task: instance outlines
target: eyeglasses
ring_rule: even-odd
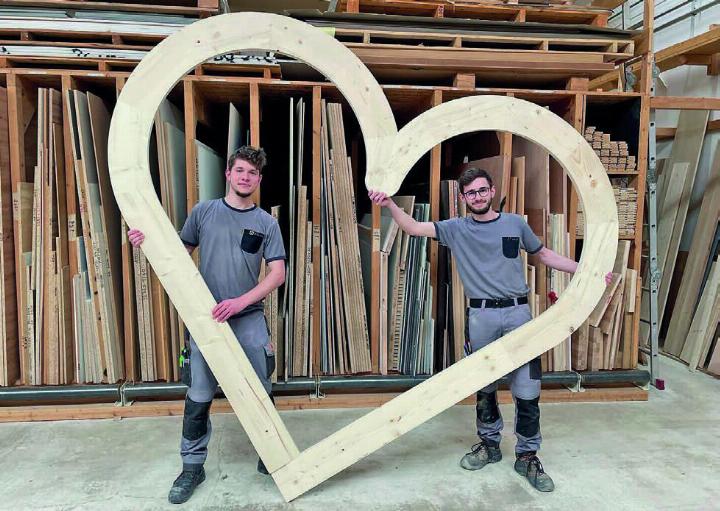
[[[481,188],[474,190],[470,190],[466,192],[463,192],[463,194],[466,198],[471,200],[475,198],[476,196],[485,197],[489,194],[490,190],[490,188],[486,187],[481,187]]]

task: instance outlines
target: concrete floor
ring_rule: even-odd
[[[473,442],[474,407],[457,406],[397,440],[286,506],[270,477],[255,472],[256,456],[236,418],[231,413],[213,416],[214,435],[206,468],[207,478],[183,509],[332,510],[521,509],[525,511],[553,509],[618,510],[720,510],[720,458],[717,447],[720,436],[720,381],[701,373],[690,373],[678,363],[663,359],[663,375],[667,383],[667,391],[652,390],[648,403],[548,404],[542,406],[543,449],[540,456],[548,473],[555,479],[556,491],[551,494],[540,494],[512,470],[514,437],[506,430],[502,448],[504,460],[475,473],[462,470],[457,463]],[[178,445],[182,422],[180,417],[1,424],[0,432],[0,509],[71,509],[136,510],[181,509],[166,502],[166,494],[179,469]],[[362,415],[366,410],[317,410],[280,413],[301,449]],[[512,424],[512,407],[501,407],[507,424]]]

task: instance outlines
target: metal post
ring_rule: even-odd
[[[657,213],[657,185],[656,162],[656,138],[655,109],[651,108],[648,133],[648,167],[646,175],[647,189],[648,219],[649,254],[650,323],[650,354],[649,359],[651,383],[658,388],[664,388],[664,381],[660,379],[659,356],[658,336],[659,332],[658,315],[658,293],[661,276],[661,272],[658,268],[657,239],[658,222]],[[650,93],[650,97],[654,96],[656,79],[657,75],[653,56],[651,56],[652,79]]]

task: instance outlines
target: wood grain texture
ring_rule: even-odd
[[[287,500],[293,499],[517,367],[557,345],[577,328],[594,308],[605,287],[604,275],[612,268],[618,235],[618,221],[612,189],[599,159],[580,134],[558,116],[537,105],[517,99],[492,96],[469,97],[444,103],[418,116],[398,132],[390,107],[379,85],[359,60],[346,48],[325,33],[295,20],[272,14],[240,13],[214,17],[195,23],[163,41],[149,53],[132,74],[119,97],[110,132],[109,157],[112,184],[120,208],[129,225],[145,231],[143,249],[218,380],[258,452]],[[228,326],[214,322],[209,313],[215,302],[159,203],[150,183],[148,168],[148,140],[155,110],[176,81],[185,73],[211,56],[249,48],[260,48],[290,55],[310,64],[336,84],[353,109],[364,135],[367,162],[366,187],[394,194],[415,162],[433,147],[456,135],[481,130],[507,131],[539,144],[562,164],[575,185],[583,204],[594,204],[586,213],[586,246],[577,272],[558,302],[538,318],[368,414],[300,454]]]

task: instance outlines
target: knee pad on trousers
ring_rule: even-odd
[[[209,415],[209,410],[212,402],[196,402],[186,396],[183,423],[183,437],[188,440],[197,440],[203,437],[207,432],[207,423]]]
[[[481,423],[490,424],[495,423],[499,418],[499,411],[497,403],[497,392],[486,393],[486,392],[479,391],[477,394],[477,400],[476,409],[477,417]]]
[[[516,398],[516,408],[517,412],[516,425],[516,432],[524,437],[529,438],[534,436],[538,433],[540,428],[539,421],[540,416],[539,403],[539,397],[533,399],[527,400]]]

